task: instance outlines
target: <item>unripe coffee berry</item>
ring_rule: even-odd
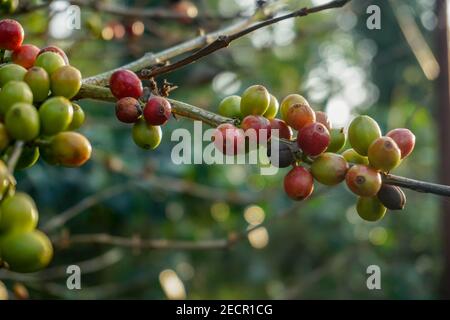
[[[8,133],[4,124],[0,122],[0,151],[1,151],[5,150],[8,146],[10,142],[10,138]],[[1,185],[1,181],[0,183]],[[0,198],[1,200],[1,196]]]
[[[348,163],[355,164],[369,165],[369,161],[368,158],[357,153],[354,149],[351,148],[346,150],[342,153],[343,158],[344,157]]]
[[[273,119],[277,115],[279,107],[279,103],[275,96],[274,96],[270,94],[270,100],[269,105],[263,116],[268,119]]]
[[[321,111],[315,111],[316,121],[317,122],[321,123],[330,131],[332,128],[332,126],[328,116],[325,112]]]
[[[39,67],[31,67],[26,73],[24,77],[24,82],[27,83],[33,94],[33,102],[41,102],[48,98],[50,87],[50,79],[47,73],[43,68]]]
[[[225,98],[220,102],[218,109],[218,113],[223,116],[225,117],[234,118],[241,118],[240,105],[241,101],[241,97],[236,95],[232,95]]]
[[[65,62],[63,58],[58,54],[53,52],[45,52],[40,54],[39,54],[35,62],[35,66],[41,67],[46,70],[47,73],[51,76],[53,72],[64,66],[65,66]]]
[[[391,210],[403,210],[406,203],[406,197],[404,193],[400,187],[386,184],[382,184],[382,186],[377,194],[378,200],[387,208]]]
[[[368,150],[368,157],[370,165],[374,168],[380,170],[384,172],[388,172],[398,166],[401,160],[401,152],[394,140],[388,137],[380,137],[373,142],[370,146]]]
[[[0,49],[11,50],[15,50],[21,46],[24,38],[24,31],[20,23],[14,20],[10,19],[0,20]]]
[[[132,137],[134,142],[140,147],[144,149],[155,149],[160,144],[162,137],[162,132],[160,126],[153,126],[147,123],[144,119],[139,119],[134,125],[132,131]]]
[[[57,54],[61,56],[63,59],[65,63],[65,65],[69,65],[69,61],[67,56],[63,50],[56,46],[47,46],[49,47],[42,48],[39,53],[38,55],[39,55],[45,52],[52,52]]]
[[[40,50],[39,48],[33,45],[29,44],[25,44],[13,51],[11,58],[12,62],[21,66],[27,69],[31,68],[34,64],[38,54],[39,54]]]
[[[381,131],[376,121],[370,117],[365,115],[361,115],[352,120],[349,127],[348,132],[348,138],[351,145],[353,149],[361,155],[367,156],[369,147],[375,139],[381,137]]]
[[[245,90],[241,97],[240,108],[240,112],[243,117],[250,115],[263,115],[266,111],[269,106],[270,100],[270,94],[264,86],[260,85],[255,85],[250,87]]]
[[[0,68],[0,88],[10,81],[22,81],[27,71],[26,69],[19,65],[10,63],[12,64],[7,64],[1,67]]]
[[[118,120],[125,123],[134,123],[138,121],[142,114],[142,110],[138,100],[134,98],[130,97],[126,97],[119,100],[116,104],[115,113]]]
[[[345,180],[346,174],[349,168],[347,161],[340,155],[333,153],[327,153],[322,154],[315,159],[311,166],[311,172],[314,178],[319,182],[325,185],[331,186],[339,183]]]
[[[39,135],[40,129],[39,115],[36,109],[33,105],[26,103],[15,103],[9,110],[6,114],[5,119],[5,125],[9,135],[14,139],[18,140],[29,141],[33,140]]]
[[[218,126],[215,130],[212,138],[215,146],[221,152],[226,155],[233,155],[242,154],[245,150],[245,136],[243,130],[229,123],[225,123]]]
[[[278,137],[284,139],[291,140],[292,138],[293,133],[291,128],[282,120],[275,118],[269,120],[271,129],[272,130],[278,130]],[[275,135],[274,131],[271,132]]]
[[[300,103],[291,105],[287,111],[286,120],[287,124],[297,131],[299,131],[306,126],[315,122],[316,118],[314,110],[310,107],[308,103],[304,104],[298,104]]]
[[[61,96],[69,99],[73,98],[77,94],[81,87],[81,82],[82,78],[79,70],[71,66],[63,66],[51,74],[51,87],[52,95],[57,96]]]
[[[303,153],[309,156],[317,156],[322,153],[326,150],[330,142],[330,136],[328,131],[324,125],[316,122],[306,125],[299,133],[297,140],[298,146],[302,149]]]
[[[311,195],[313,191],[314,187],[313,181],[313,177],[309,171],[303,167],[299,166],[295,166],[284,178],[284,189],[286,193],[291,199],[299,201],[305,199]]]
[[[36,228],[38,221],[38,213],[33,199],[28,195],[21,192],[14,193],[14,195],[3,200],[0,205],[0,232],[6,233],[15,232],[26,232],[34,230]]]
[[[283,99],[280,106],[280,110],[281,118],[282,120],[287,121],[287,114],[290,107],[295,104],[306,105],[310,106],[306,99],[302,96],[297,94],[290,94]]]
[[[415,145],[415,136],[410,130],[403,128],[400,128],[389,131],[386,135],[386,136],[391,138],[394,140],[401,151],[401,157],[402,159],[407,157],[413,150]]]
[[[85,120],[85,114],[83,110],[78,104],[74,103],[72,103],[73,113],[73,117],[71,122],[68,128],[67,129],[71,131],[75,130],[81,127],[83,124]]]
[[[356,208],[358,214],[362,219],[367,221],[374,222],[382,219],[386,213],[386,209],[379,200],[375,197],[359,197]]]
[[[78,167],[82,165],[90,159],[92,148],[90,143],[86,137],[76,132],[67,131],[65,132],[61,132],[50,138],[49,143],[41,148],[43,158],[49,163],[55,165],[61,165],[67,167]]]
[[[252,115],[248,115],[243,119],[241,123],[241,127],[244,131],[247,138],[250,142],[250,146],[252,146],[252,142],[256,142],[257,144],[262,143],[267,143],[271,136],[271,132],[270,121],[262,116]]]
[[[17,170],[22,170],[33,166],[38,160],[40,155],[39,148],[38,146],[25,145],[19,158],[15,168]],[[12,149],[11,147],[11,151],[12,153]]]
[[[350,190],[354,193],[360,196],[365,197],[372,197],[376,195],[381,187],[382,181],[380,173],[374,169],[364,165],[354,165],[347,171],[346,178],[346,183]]]
[[[138,99],[143,93],[143,89],[141,81],[135,73],[129,70],[121,69],[122,70],[115,71],[112,75],[110,79],[109,84],[112,94],[118,99],[126,97],[132,97]]]
[[[164,125],[170,118],[172,114],[171,111],[171,106],[167,99],[157,96],[152,96],[147,102],[145,108],[144,106],[143,115],[148,124],[153,125]]]
[[[344,146],[346,142],[346,136],[343,128],[336,129],[338,128],[334,128],[330,130],[329,129],[330,137],[330,143],[326,151],[329,152],[339,152]]]
[[[63,97],[54,97],[47,100],[43,103],[39,109],[39,114],[41,125],[41,129],[43,134],[48,135],[53,135],[59,132],[66,130],[72,121],[73,117],[73,108],[71,102],[67,99]]]
[[[31,104],[33,101],[33,96],[32,92],[29,87],[25,82],[19,81],[11,81],[5,84],[0,92],[0,114],[5,115],[12,106],[14,104],[20,102]]]

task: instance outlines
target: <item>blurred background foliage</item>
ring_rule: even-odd
[[[258,166],[223,165],[175,165],[170,161],[171,149],[177,143],[170,140],[171,131],[177,127],[193,128],[192,121],[185,119],[170,122],[163,130],[164,136],[160,147],[154,151],[142,151],[132,143],[130,127],[115,121],[113,104],[91,101],[80,101],[87,114],[87,123],[81,130],[91,140],[94,150],[93,159],[81,169],[54,168],[41,161],[31,169],[18,174],[19,188],[31,194],[38,204],[42,224],[87,197],[114,186],[125,185],[122,191],[90,207],[64,226],[53,231],[54,236],[65,230],[73,234],[103,233],[131,237],[195,240],[226,238],[231,232],[241,232],[253,223],[269,222],[229,250],[181,251],[135,250],[91,245],[80,245],[57,250],[50,269],[93,259],[93,270],[82,273],[82,290],[67,291],[65,274],[50,280],[24,282],[33,298],[123,298],[156,299],[174,298],[205,299],[299,298],[424,299],[437,298],[442,261],[440,235],[438,231],[438,200],[436,196],[406,191],[408,202],[404,212],[391,212],[379,223],[363,222],[355,212],[355,197],[343,186],[327,189],[316,184],[316,196],[282,219],[275,218],[293,204],[282,191],[283,171],[274,176],[260,176]],[[369,114],[378,121],[384,132],[396,127],[409,127],[417,136],[416,150],[394,173],[414,178],[436,182],[436,137],[434,81],[424,73],[399,26],[392,7],[404,5],[428,44],[434,49],[433,35],[437,22],[433,0],[395,1],[355,1],[352,5],[297,20],[289,20],[258,31],[232,44],[229,48],[167,76],[167,80],[179,86],[170,97],[214,111],[222,98],[231,94],[240,94],[249,84],[264,84],[279,100],[291,93],[299,93],[305,96],[316,109],[326,110],[335,126],[346,126],[355,114]],[[72,31],[62,28],[63,15],[56,13],[48,20],[48,9],[16,17],[23,24],[27,34],[25,42],[40,45],[55,44],[67,50],[72,64],[81,70],[85,77],[119,66],[150,52],[156,52],[197,35],[200,27],[209,32],[233,21],[212,19],[191,21],[135,19],[101,13],[82,7],[81,29]],[[252,13],[256,5],[254,0],[200,0],[194,2],[200,16],[206,12],[227,16]],[[370,265],[379,265],[382,273],[382,290],[368,290],[366,268]],[[159,0],[147,1],[109,1],[133,7],[174,8],[175,1]],[[381,30],[368,30],[366,8],[373,3],[381,7]],[[326,2],[319,0],[285,0],[286,10]],[[196,194],[175,191],[183,183],[193,190],[197,183],[207,187]],[[211,200],[210,193],[219,199],[230,191],[244,195],[246,199]],[[132,177],[112,171],[122,166],[134,173]],[[53,11],[68,4],[63,1],[55,1],[51,7]],[[6,277],[2,280],[10,287],[15,280]]]

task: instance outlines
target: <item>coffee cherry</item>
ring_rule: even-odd
[[[85,114],[83,110],[78,104],[74,103],[72,103],[73,115],[72,120],[68,128],[66,128],[70,131],[76,130],[82,126],[85,120]]]
[[[51,91],[54,96],[60,96],[65,97],[69,99],[73,98],[78,92],[81,87],[81,82],[82,78],[79,70],[71,66],[64,66],[54,71],[51,75]]]
[[[279,107],[279,103],[275,96],[271,95],[270,96],[270,100],[269,105],[267,109],[263,115],[265,117],[268,119],[273,119],[277,115]]]
[[[274,118],[269,120],[270,122],[270,126],[272,130],[278,130],[278,137],[284,139],[291,140],[293,135],[292,130],[284,121],[276,118]]]
[[[394,140],[388,137],[382,137],[375,140],[370,146],[368,152],[368,157],[370,165],[374,168],[380,170],[384,172],[388,172],[398,166],[401,160],[401,152]]]
[[[379,200],[375,197],[359,197],[356,208],[358,214],[362,219],[367,221],[374,222],[382,219],[386,213],[386,209]]]
[[[41,102],[47,99],[49,93],[50,87],[50,79],[47,73],[43,68],[39,67],[31,67],[26,73],[24,77],[24,82],[27,83],[33,94],[33,102]]]
[[[139,103],[139,101],[134,98],[130,97],[126,97],[119,100],[116,104],[115,113],[118,120],[125,123],[134,123],[138,121],[142,114],[142,109]]]
[[[241,97],[240,110],[242,117],[249,115],[263,115],[269,107],[270,101],[270,94],[264,86],[260,85],[253,85],[245,90]]]
[[[359,154],[353,149],[346,149],[342,154],[342,155],[346,160],[348,163],[355,164],[369,165],[369,161],[367,157],[362,156]]]
[[[27,69],[31,68],[34,64],[38,54],[39,54],[40,50],[39,48],[33,45],[27,44],[21,46],[12,52],[11,61]]]
[[[297,142],[298,146],[302,149],[303,153],[309,156],[317,156],[322,153],[326,150],[330,142],[330,135],[328,131],[324,125],[316,122],[306,125],[299,133],[297,138]]]
[[[154,96],[149,99],[146,104],[143,111],[143,115],[148,124],[153,125],[160,126],[158,125],[163,125],[170,119],[171,115],[171,107],[170,103],[166,99],[162,97]]]
[[[24,35],[24,31],[21,25],[17,21],[10,19],[0,20],[0,49],[11,50],[15,50],[21,46],[23,41]]]
[[[296,200],[301,200],[305,199],[311,195],[313,191],[314,187],[313,181],[313,177],[309,171],[303,167],[299,166],[296,166],[285,176],[284,181],[284,189],[286,193],[291,199]]]
[[[346,136],[343,128],[337,129],[338,128],[334,128],[330,130],[329,129],[330,137],[330,143],[326,151],[329,152],[339,152],[344,146],[346,142]]]
[[[327,114],[325,112],[321,111],[315,111],[316,121],[322,124],[330,131],[332,128],[332,126]]]
[[[386,135],[386,136],[392,138],[400,149],[401,151],[401,159],[405,158],[413,151],[415,144],[415,136],[410,130],[403,128],[399,128],[389,131]]]
[[[404,193],[400,187],[386,184],[382,184],[382,185],[377,195],[378,200],[388,209],[393,210],[403,210],[406,203],[406,197]]]
[[[112,94],[118,99],[126,97],[132,97],[138,99],[142,95],[143,91],[142,83],[138,77],[135,73],[129,70],[122,69],[114,72],[111,77],[109,83]]]
[[[8,234],[0,241],[0,250],[2,255],[2,259],[7,262],[11,271],[25,273],[38,271],[46,267],[51,261],[53,254],[53,248],[51,242],[45,234],[38,230],[34,230],[26,233],[14,233]]]
[[[10,186],[10,173],[7,166],[6,165],[1,159],[0,161],[0,200],[2,200],[5,195],[6,192]],[[1,258],[1,249],[0,251],[0,260]]]
[[[345,180],[346,174],[349,168],[347,161],[340,155],[333,153],[327,153],[322,154],[315,159],[311,166],[311,172],[314,178],[319,182],[325,185],[331,186],[339,183]]]
[[[372,197],[376,195],[380,189],[382,182],[380,173],[374,169],[364,165],[353,165],[347,172],[346,177],[346,181],[347,185],[352,192],[360,196],[365,197]]]
[[[38,214],[35,203],[31,197],[24,193],[19,192],[14,195],[3,200],[0,205],[0,232],[26,232],[34,230],[36,228],[38,221]]]
[[[28,145],[24,146],[15,168],[17,170],[21,170],[29,168],[33,166],[38,160],[40,155],[39,148],[40,147],[34,146],[26,146]],[[12,148],[11,151],[12,153]]]
[[[42,133],[49,135],[53,135],[59,132],[66,130],[72,121],[73,117],[73,108],[71,102],[67,99],[63,97],[54,97],[45,101],[41,106],[39,110],[39,114],[41,125]]]
[[[15,64],[7,64],[1,67],[0,68],[0,88],[10,81],[22,81],[27,71],[26,69],[19,65]]]
[[[265,141],[266,142],[271,138],[271,132],[270,121],[262,116],[252,115],[248,115],[243,119],[241,123],[241,127],[249,141],[252,142],[256,141],[257,144],[261,143]]]
[[[376,121],[370,117],[365,115],[357,117],[353,119],[349,127],[348,132],[348,138],[351,145],[353,149],[361,155],[367,156],[369,147],[375,139],[381,137],[381,131]]]
[[[314,110],[307,104],[295,104],[291,105],[287,111],[286,120],[287,124],[297,131],[299,131],[304,127],[316,121],[315,114]]]
[[[9,110],[6,114],[5,119],[5,125],[9,135],[14,139],[26,141],[30,141],[36,138],[39,134],[40,126],[38,113],[36,109],[33,105],[25,103],[15,103]]]
[[[241,97],[240,97],[236,95],[232,95],[225,98],[220,102],[218,109],[218,113],[223,116],[225,117],[234,118],[241,118],[240,105],[241,101]]]
[[[144,119],[139,119],[134,125],[132,131],[132,136],[135,143],[140,147],[144,149],[155,149],[160,144],[162,137],[162,132],[160,126],[153,126],[147,123]]]
[[[39,53],[39,55],[45,52],[52,52],[57,54],[61,56],[63,59],[65,63],[65,65],[69,65],[69,61],[67,56],[63,50],[56,46],[47,46],[49,47],[42,48]]]
[[[274,151],[271,149],[275,147],[273,142],[276,140],[272,137],[270,145],[267,150],[267,154],[270,159],[272,165],[279,168],[285,168],[289,166],[295,162],[295,157],[290,145],[282,140],[278,140],[278,149]]]
[[[245,136],[243,130],[229,123],[225,123],[218,126],[215,130],[212,139],[216,148],[224,154],[232,156],[233,155],[242,154],[245,150]]]
[[[289,108],[295,104],[306,105],[310,106],[306,99],[302,96],[297,94],[290,94],[283,99],[280,106],[281,119],[285,121],[287,121],[287,116]]]
[[[61,165],[67,167],[78,167],[82,165],[90,159],[92,148],[90,142],[82,135],[76,132],[67,131],[65,132],[61,132],[50,138],[47,145],[41,147],[41,154],[45,161],[53,165]]]
[[[33,96],[32,92],[28,86],[25,82],[17,81],[11,81],[4,85],[4,86],[0,92],[0,114],[5,115],[10,108],[11,108],[13,104],[20,102],[31,104],[33,101]]]
[[[65,66],[65,62],[63,58],[58,54],[53,52],[44,52],[40,54],[39,54],[35,62],[35,66],[41,67],[46,70],[47,73],[51,76],[53,72],[64,66]]]
[[[2,151],[6,149],[10,142],[10,138],[8,133],[4,124],[0,122],[0,151]]]

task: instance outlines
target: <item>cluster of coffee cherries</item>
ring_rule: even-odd
[[[121,69],[113,73],[109,82],[109,86],[112,93],[118,100],[116,104],[115,112],[118,120],[124,123],[133,124],[132,133],[132,138],[136,145],[144,149],[155,149],[160,144],[162,136],[161,126],[167,123],[172,114],[172,110],[171,105],[167,99],[163,97],[154,95],[150,96],[146,102],[142,102],[143,96],[143,88],[142,83],[136,74],[129,70]]]
[[[257,133],[262,129],[266,130],[268,140],[276,138],[270,136],[271,129],[278,129],[278,155],[269,154],[273,164],[281,168],[293,166],[284,178],[284,190],[289,197],[295,200],[303,200],[309,197],[314,189],[314,180],[329,187],[345,181],[349,189],[359,197],[357,201],[357,211],[361,218],[368,221],[379,221],[385,214],[387,209],[402,210],[407,199],[400,187],[383,184],[382,175],[396,168],[413,150],[415,143],[415,136],[410,130],[402,128],[394,129],[383,136],[377,122],[369,116],[362,115],[353,119],[346,134],[343,128],[333,128],[326,113],[313,110],[305,98],[297,94],[291,94],[284,98],[281,103],[261,85],[254,85],[245,90],[242,96],[228,96],[219,104],[219,113],[240,123],[240,127],[231,123],[224,123],[217,127],[214,140],[217,148],[227,155],[236,155],[240,152],[248,152],[247,148],[240,150],[236,147],[246,142],[245,131],[252,129]],[[282,119],[275,118],[279,110]],[[344,151],[346,145],[350,147]]]
[[[50,241],[44,234],[35,230],[38,218],[36,207],[32,199],[23,193],[15,193],[15,181],[5,164],[11,160],[15,146],[22,142],[22,150],[14,169],[24,169],[33,166],[40,157],[49,164],[76,167],[85,163],[91,157],[91,145],[84,136],[74,131],[83,124],[85,116],[83,110],[70,100],[77,94],[81,86],[81,74],[77,69],[70,65],[66,55],[59,47],[51,46],[41,49],[31,44],[23,44],[24,31],[19,22],[11,19],[0,20],[0,194],[0,260],[12,270],[20,272],[28,272],[35,271],[45,266],[51,260],[52,252]]]

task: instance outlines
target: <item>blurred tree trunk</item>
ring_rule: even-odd
[[[437,41],[437,57],[440,67],[440,74],[436,84],[438,103],[438,109],[437,116],[440,152],[439,167],[439,176],[443,184],[450,185],[450,107],[449,84],[448,30],[447,15],[447,0],[438,0],[436,3],[436,12],[438,16]],[[441,227],[442,229],[444,264],[441,286],[441,298],[450,299],[450,203],[447,199],[443,199],[441,203]]]

